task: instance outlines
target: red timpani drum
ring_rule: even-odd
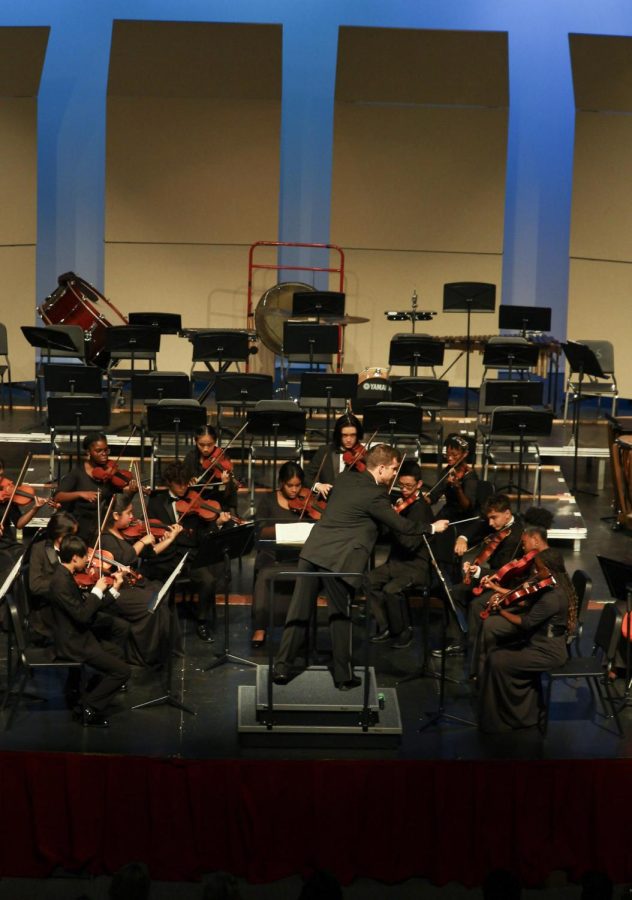
[[[109,354],[105,350],[105,330],[112,325],[97,308],[95,304],[102,301],[110,307],[123,324],[127,324],[127,320],[122,315],[98,290],[74,273],[67,273],[58,277],[59,286],[44,302],[38,311],[46,325],[71,325],[80,326],[84,332],[86,343],[86,361],[103,367],[107,366]]]

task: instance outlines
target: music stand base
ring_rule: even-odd
[[[220,666],[229,663],[257,668],[257,663],[234,655],[227,652],[224,653],[216,657],[209,665],[205,667],[203,671],[209,671],[219,667]]]
[[[133,710],[152,707],[154,706],[165,705],[175,708],[193,715],[197,715],[197,713],[191,708],[181,702],[172,693],[168,693],[161,696],[130,707]]]
[[[473,727],[477,726],[475,722],[446,713],[443,708],[441,708],[433,713],[427,713],[428,719],[419,727],[418,732],[423,732],[429,727],[442,724],[443,722],[459,724]]]

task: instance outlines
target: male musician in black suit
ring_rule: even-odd
[[[61,658],[85,663],[101,674],[97,680],[91,679],[83,690],[74,711],[75,716],[85,726],[107,727],[109,723],[104,713],[110,699],[130,679],[131,671],[124,658],[123,646],[129,630],[128,624],[107,613],[107,607],[116,600],[123,577],[119,571],[113,576],[113,587],[108,590],[106,578],[99,578],[89,593],[82,593],[72,576],[85,570],[88,562],[88,553],[85,542],[75,535],[67,535],[62,540],[59,552],[60,564],[52,576],[49,589],[53,626],[53,637],[56,653]],[[107,627],[111,640],[103,638]]]
[[[468,616],[468,609],[474,596],[473,591],[485,577],[490,575],[521,554],[521,541],[523,529],[522,519],[512,511],[509,499],[505,494],[493,494],[485,504],[483,514],[487,523],[475,523],[468,528],[464,528],[456,543],[455,552],[462,560],[466,553],[469,558],[462,561],[463,581],[453,587],[451,593],[456,606],[462,610],[465,620]],[[447,645],[445,651],[448,655],[457,656],[465,653],[465,645],[454,616],[450,616],[446,634]],[[432,655],[441,656],[441,650],[435,650]],[[468,554],[468,542],[471,548]]]
[[[395,477],[400,459],[398,452],[388,444],[377,444],[365,455],[366,471],[360,473],[353,471],[344,472],[338,477],[322,518],[313,528],[300,554],[298,572],[311,573],[364,572],[378,535],[379,526],[384,525],[397,533],[415,536],[420,544],[424,533],[433,533],[445,530],[449,521],[442,520],[424,528],[398,515],[392,508],[386,487]],[[322,584],[330,605],[329,621],[333,655],[333,675],[336,688],[349,691],[361,683],[353,674],[351,655],[351,624],[349,609],[351,596],[362,580],[362,576],[325,578]],[[298,577],[296,583],[274,672],[275,683],[284,684],[291,680],[293,666],[303,643],[313,603],[318,593],[320,579],[316,577]]]
[[[370,608],[377,622],[378,632],[371,639],[373,643],[389,644],[394,649],[404,649],[413,642],[408,607],[402,590],[411,585],[427,585],[430,579],[429,554],[424,543],[419,544],[418,536],[391,532],[390,552],[387,561],[370,572],[367,578],[367,594]],[[418,462],[411,460],[403,463],[398,476],[398,485],[402,495],[393,508],[398,514],[426,531],[432,523],[433,515],[431,507],[421,495],[422,481],[422,472]]]
[[[185,526],[168,551],[147,561],[146,570],[150,578],[164,579],[170,574],[185,552],[189,551],[187,565],[193,588],[198,595],[196,632],[199,638],[206,642],[213,642],[210,620],[214,612],[216,587],[224,572],[223,563],[206,565],[195,555],[203,538],[230,522],[230,514],[223,511],[214,522],[206,522],[196,515],[188,515],[181,523]],[[185,497],[190,489],[188,475],[182,462],[176,462],[166,467],[163,478],[167,489],[155,491],[148,500],[148,514],[150,518],[156,518],[166,525],[172,525],[179,521],[180,515],[176,508],[177,502]]]

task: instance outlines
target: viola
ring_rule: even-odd
[[[536,593],[550,586],[554,586],[557,582],[548,570],[543,570],[547,573],[542,572],[532,578],[513,590],[505,594],[495,593],[490,597],[485,607],[480,614],[480,619],[485,619],[489,617],[491,613],[497,611],[501,607],[505,608],[511,606],[522,598]]]
[[[472,563],[473,566],[482,566],[492,555],[505,538],[509,536],[511,532],[511,528],[506,528],[485,537],[482,542],[482,549],[474,559]],[[471,583],[471,575],[469,570],[463,575],[463,584],[468,585]]]
[[[394,511],[398,514],[400,514],[406,509],[414,504],[420,498],[420,490],[416,490],[406,498],[402,497],[398,498],[393,507]]]
[[[327,506],[327,501],[318,497],[308,487],[302,487],[295,498],[288,500],[288,508],[299,514],[301,518],[307,516],[315,521],[319,521]]]
[[[510,561],[490,577],[495,581],[497,586],[503,587],[518,578],[523,577],[531,566],[532,561],[539,551],[533,549],[518,559]],[[473,589],[472,593],[478,596],[490,587],[480,584]]]
[[[343,460],[348,469],[354,469],[360,473],[366,471],[366,463],[364,462],[364,458],[367,452],[367,447],[358,441],[354,446],[343,452]]]

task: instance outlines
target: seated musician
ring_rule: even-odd
[[[215,521],[208,522],[194,513],[186,516],[182,519],[183,530],[178,534],[168,550],[155,558],[145,561],[147,577],[165,580],[186,551],[190,551],[186,568],[198,598],[196,617],[197,622],[196,631],[199,638],[206,642],[212,642],[211,619],[215,610],[215,596],[219,581],[223,578],[224,569],[222,563],[206,564],[196,554],[204,538],[230,523],[231,515],[225,511],[219,511]],[[182,515],[177,509],[178,502],[199,492],[189,492],[190,485],[182,462],[175,462],[165,469],[163,478],[167,490],[156,490],[148,499],[148,513],[150,518],[155,518],[169,526],[179,522]]]
[[[127,649],[127,658],[130,663],[141,666],[149,666],[163,664],[169,649],[170,629],[170,612],[167,603],[161,603],[155,612],[149,612],[149,605],[162,584],[134,574],[130,581],[127,577],[121,587],[117,605],[121,616],[130,623],[130,636]],[[132,505],[127,495],[119,494],[114,499],[110,518],[101,539],[102,550],[111,553],[115,561],[137,573],[140,558],[151,560],[167,551],[182,530],[182,526],[176,524],[169,526],[159,543],[154,535],[146,534],[136,540],[128,540],[124,534],[133,521]],[[181,651],[181,641],[178,634],[176,648]]]
[[[344,453],[357,445],[362,441],[364,434],[363,427],[359,419],[351,413],[346,413],[337,419],[334,426],[332,443],[320,447],[312,459],[305,467],[305,484],[326,498],[339,474],[348,467],[343,458]]]
[[[32,543],[27,551],[28,568],[29,602],[30,606],[29,627],[42,637],[52,640],[52,616],[50,608],[50,583],[53,575],[59,565],[59,547],[64,536],[77,534],[77,523],[75,517],[63,511],[54,514],[48,521],[45,531],[45,538]]]
[[[55,502],[60,503],[64,510],[71,513],[77,519],[79,536],[90,542],[96,534],[98,518],[97,503],[98,492],[101,499],[101,513],[105,510],[111,497],[117,490],[113,485],[109,475],[103,478],[95,477],[95,468],[98,476],[102,469],[107,474],[110,451],[105,433],[93,432],[84,436],[83,445],[86,458],[63,477],[53,498]],[[129,498],[137,491],[138,485],[132,479],[122,490]]]
[[[223,507],[236,513],[237,509],[237,489],[232,473],[232,463],[226,452],[222,454],[217,465],[213,464],[214,459],[220,457],[220,449],[217,443],[217,433],[215,428],[209,425],[204,425],[195,430],[194,435],[195,444],[187,453],[183,460],[183,464],[188,483],[195,484],[198,480],[204,484],[213,484],[217,486],[217,492]]]
[[[539,674],[566,663],[567,645],[577,626],[577,598],[559,551],[548,548],[539,552],[534,559],[534,574],[529,587],[536,589],[517,601],[518,606],[497,606],[483,624],[481,646],[481,671],[479,682],[478,725],[483,732],[495,733],[539,725],[542,713]],[[493,632],[493,639],[488,642],[487,631]],[[503,625],[501,640],[499,622]]]
[[[304,475],[302,468],[296,462],[286,462],[280,468],[278,474],[278,489],[262,495],[257,505],[255,518],[259,526],[259,543],[255,560],[255,576],[252,613],[254,629],[251,640],[252,646],[258,647],[264,643],[269,619],[270,581],[279,571],[291,570],[297,566],[299,548],[277,548],[275,544],[267,543],[275,537],[274,525],[278,522],[298,522],[300,513],[290,508],[290,501],[295,500],[303,487]],[[286,582],[278,582],[277,593],[291,595],[290,585]],[[285,617],[286,606],[282,610]]]
[[[8,507],[13,483],[7,479],[3,488],[2,482],[4,478],[5,466],[4,461],[0,458],[0,520],[4,520],[0,532],[0,580],[9,574],[10,570],[24,552],[24,547],[17,539],[17,529],[23,529],[29,523],[35,514],[47,501],[40,497],[35,496],[32,502],[25,505],[19,505],[14,502]]]
[[[110,589],[105,578],[99,578],[89,593],[83,592],[72,577],[84,571],[88,562],[88,551],[85,543],[79,536],[67,535],[61,541],[59,552],[60,564],[52,575],[49,591],[51,606],[54,643],[57,655],[61,658],[87,664],[99,674],[98,679],[91,678],[82,689],[74,712],[75,718],[85,726],[106,727],[110,724],[104,714],[109,702],[130,678],[131,670],[123,659],[128,630],[128,625],[107,612],[108,607],[116,600],[123,576],[117,572],[113,577],[113,585]]]
[[[457,540],[457,555],[461,556],[462,581],[452,587],[452,595],[455,603],[462,611],[466,621],[468,606],[473,597],[481,592],[480,582],[484,577],[492,575],[520,554],[523,526],[521,518],[513,513],[508,496],[501,494],[494,494],[486,501],[483,512],[486,522],[474,523],[461,529],[462,533]],[[465,653],[466,647],[455,619],[451,614],[446,631],[447,644],[445,651],[447,655],[456,656]],[[467,559],[463,554],[467,552],[468,540],[472,546]],[[434,650],[432,655],[441,656],[441,650]]]
[[[370,609],[376,620],[378,631],[371,639],[373,643],[391,642],[392,649],[404,649],[412,643],[412,631],[407,602],[402,592],[408,585],[428,585],[430,578],[428,553],[425,544],[419,544],[418,537],[390,532],[391,544],[387,562],[373,569],[368,575],[366,590]],[[412,460],[403,462],[399,474],[398,485],[402,493],[394,508],[401,517],[420,526],[420,531],[429,528],[433,518],[430,506],[421,498],[422,472],[418,463]]]

